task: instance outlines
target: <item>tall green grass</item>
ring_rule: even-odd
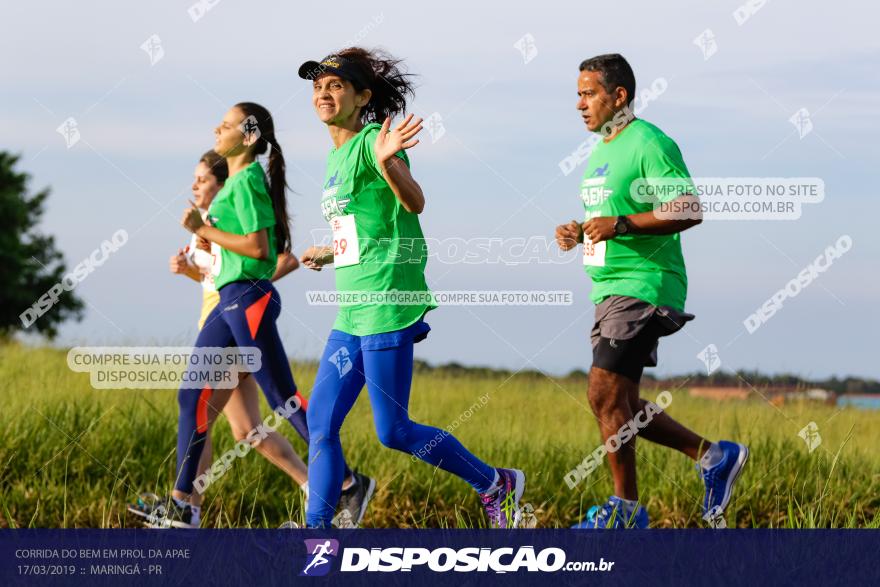
[[[142,491],[167,492],[174,477],[177,408],[175,391],[94,390],[85,374],[69,371],[64,350],[0,345],[0,527],[122,527],[138,525],[124,509]],[[786,404],[778,409],[761,401],[721,403],[688,397],[686,390],[675,390],[668,413],[710,439],[731,438],[748,444],[752,452],[727,515],[728,526],[792,528],[839,527],[880,527],[880,414],[807,403]],[[476,455],[493,465],[521,468],[528,475],[524,500],[533,507],[539,527],[568,527],[591,505],[603,502],[613,490],[605,465],[571,491],[563,476],[601,442],[586,402],[585,381],[524,376],[445,376],[418,374],[414,382],[410,412],[414,420],[444,428],[452,426],[457,437]],[[440,470],[381,446],[375,435],[368,401],[361,397],[341,431],[349,464],[377,479],[377,492],[364,521],[366,527],[482,527],[486,524],[476,495],[465,483]],[[291,480],[252,451],[209,488],[203,509],[204,527],[277,527],[282,521],[302,519],[302,496]],[[655,527],[701,527],[702,484],[692,462],[676,452],[642,441],[638,443],[639,489]],[[811,454],[797,432],[811,420],[818,424],[823,444]],[[222,418],[214,430],[215,456],[233,446],[232,436]],[[294,374],[302,390],[310,390],[315,373],[314,364],[293,364]],[[289,426],[280,429],[303,457],[307,448]],[[654,398],[659,390],[643,390],[644,397]]]

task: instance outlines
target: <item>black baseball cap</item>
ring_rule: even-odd
[[[327,73],[331,73],[351,82],[356,83],[363,88],[368,88],[370,85],[369,81],[364,74],[361,69],[350,60],[344,57],[336,55],[330,55],[319,61],[306,61],[298,68],[298,74],[302,79],[313,80],[322,74]]]

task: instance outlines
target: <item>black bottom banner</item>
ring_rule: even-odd
[[[0,530],[0,584],[252,585],[333,584],[432,585],[458,581],[457,585],[495,583],[510,585],[573,585],[601,583],[659,585],[880,584],[880,567],[875,563],[880,547],[880,533],[876,530],[641,530],[611,531],[541,530],[486,531],[472,530],[41,530]]]

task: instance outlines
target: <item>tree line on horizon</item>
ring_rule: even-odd
[[[771,375],[752,370],[723,371],[719,370],[710,375],[700,372],[658,378],[648,373],[643,374],[642,387],[682,388],[687,387],[749,387],[749,385],[762,389],[771,388],[781,389],[804,390],[819,388],[839,394],[880,394],[880,381],[853,376],[839,377],[835,376],[823,379],[807,379],[794,374],[781,374]],[[415,373],[467,377],[477,376],[492,377],[524,377],[545,378],[546,374],[534,369],[513,370],[479,366],[468,366],[455,362],[435,366],[426,361],[416,360],[414,366]],[[575,369],[558,379],[573,380],[582,380],[585,384],[588,377],[587,370]]]

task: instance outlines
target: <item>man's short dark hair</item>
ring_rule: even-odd
[[[602,85],[608,94],[613,94],[617,87],[623,87],[627,93],[628,104],[631,104],[635,97],[636,82],[632,68],[622,55],[614,53],[599,55],[582,61],[579,68],[580,71],[600,72],[602,76]]]

